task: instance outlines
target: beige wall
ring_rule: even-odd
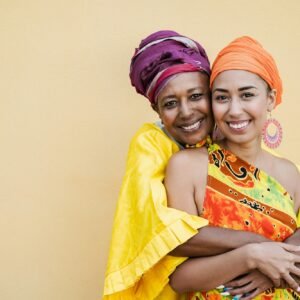
[[[299,0],[263,0],[239,1],[229,0],[151,1],[133,0],[129,1],[75,0],[29,1],[1,0],[0,5],[0,100],[0,183],[0,234],[1,238],[0,255],[0,300],[93,300],[101,298],[103,282],[115,204],[123,173],[126,153],[130,138],[138,127],[145,121],[154,121],[156,117],[142,97],[136,95],[128,80],[128,70],[129,60],[134,48],[142,37],[157,29],[173,29],[203,42],[212,61],[218,50],[234,38],[244,34],[252,35],[262,42],[273,54],[277,61],[283,78],[285,90],[283,103],[275,115],[283,123],[285,139],[280,151],[299,163],[296,148],[300,144],[299,99],[300,5]]]

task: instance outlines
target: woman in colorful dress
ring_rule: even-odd
[[[208,146],[208,153],[205,148],[179,152],[172,157],[168,166],[165,183],[167,188],[168,206],[206,218],[212,226],[248,231],[259,234],[267,240],[263,243],[250,243],[246,245],[216,256],[190,259],[179,266],[171,277],[171,286],[177,291],[184,294],[186,299],[260,299],[299,299],[299,287],[293,280],[293,276],[300,276],[300,270],[296,264],[300,262],[299,249],[300,242],[296,215],[300,205],[300,175],[295,165],[289,161],[274,156],[261,148],[262,132],[267,121],[267,116],[281,101],[282,87],[276,64],[268,52],[256,41],[249,37],[242,37],[233,41],[219,53],[213,65],[211,79],[213,113],[216,125],[224,136],[222,141]],[[230,288],[225,293],[215,287],[225,285]],[[294,289],[285,288],[286,284]],[[271,138],[270,143],[274,142]]]

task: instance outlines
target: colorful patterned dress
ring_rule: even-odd
[[[216,144],[211,144],[208,150],[209,155],[208,178],[205,197],[203,205],[203,217],[207,218],[210,224],[214,226],[239,230],[249,231],[260,234],[275,241],[283,241],[288,237],[294,233],[297,228],[296,217],[294,210],[292,198],[280,183],[275,179],[262,171],[239,158],[232,153],[222,148]],[[290,289],[274,289],[266,291],[253,299],[257,300],[282,299],[300,299],[300,295]],[[221,296],[217,289],[205,292],[190,293],[184,297],[189,300],[202,300],[207,299],[211,300],[228,299],[232,299],[232,296]]]

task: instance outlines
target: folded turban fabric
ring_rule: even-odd
[[[191,39],[181,35],[174,31],[165,30],[154,33],[142,40],[131,61],[130,74],[131,84],[135,87],[137,92],[148,98],[151,103],[155,103],[157,96],[159,92],[173,75],[185,72],[202,71],[210,75],[210,64],[206,52],[200,44]]]
[[[228,70],[245,70],[256,74],[266,81],[271,89],[276,89],[277,93],[276,100],[276,106],[281,103],[282,89],[282,82],[275,62],[273,58],[262,46],[262,45],[252,38],[247,36],[243,36],[234,40],[230,44],[220,51],[212,66],[212,72],[210,80],[211,87],[216,77],[222,72]]]

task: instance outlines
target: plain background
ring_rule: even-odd
[[[298,148],[300,141],[299,99],[300,5],[299,0],[207,0],[171,1],[154,0],[150,1],[136,0],[120,1],[46,0],[0,0],[0,183],[0,300],[92,300],[101,299],[115,205],[124,170],[126,155],[130,139],[142,123],[156,121],[156,115],[152,112],[146,99],[136,94],[129,82],[128,75],[130,58],[141,39],[158,29],[171,29],[200,41],[206,49],[212,62],[218,51],[236,37],[243,35],[251,35],[260,41],[274,56],[278,64],[284,84],[283,102],[273,115],[280,120],[284,129],[284,140],[279,152],[298,163]]]

